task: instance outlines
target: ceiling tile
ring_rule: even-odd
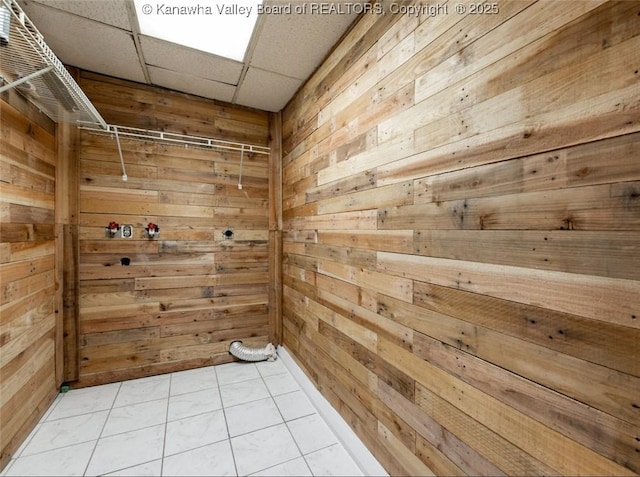
[[[153,84],[167,88],[211,99],[217,99],[222,101],[231,102],[236,88],[230,85],[201,78],[194,77],[189,75],[173,71],[150,66],[149,73]]]
[[[240,86],[236,101],[239,104],[273,112],[281,110],[301,85],[303,81],[301,80],[284,76],[271,72],[250,67],[243,82]]]
[[[77,0],[23,0],[19,2],[29,17],[34,20],[30,13],[31,4],[36,3],[71,13],[126,30],[131,30],[130,24],[125,2],[121,0],[101,0],[97,1]]]
[[[303,83],[316,69],[355,18],[355,14],[265,14],[259,19],[249,65],[138,34],[140,50],[146,64],[141,64],[131,28],[126,0],[18,0],[20,5],[44,36],[47,43],[57,56],[66,64],[113,77],[156,85],[208,98],[231,102],[268,111],[280,111]],[[249,68],[240,86],[236,87],[245,68]],[[350,4],[365,4],[369,0],[359,0]],[[272,5],[280,0],[263,0]],[[146,80],[144,68],[149,72]]]
[[[265,15],[261,32],[251,60],[251,65],[263,69],[300,79],[307,79],[324,59],[337,40],[352,22],[356,18],[356,14],[327,14],[323,15],[305,14],[271,14]]]
[[[208,54],[184,47],[165,41],[145,36],[140,36],[143,53],[145,61],[148,65],[189,75],[232,85],[237,85],[243,67],[242,63]]]
[[[43,6],[37,3],[29,2],[29,10],[25,11],[38,30],[42,33],[48,45],[62,62],[71,65],[84,69],[133,81],[144,82],[144,76],[131,34],[123,30],[65,12]]]

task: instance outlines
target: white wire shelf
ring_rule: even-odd
[[[116,131],[119,138],[126,138],[144,141],[155,141],[171,145],[237,151],[247,153],[261,154],[266,155],[270,154],[270,147],[264,146],[197,136],[187,135],[169,132],[149,130],[129,127],[111,125],[107,124],[104,129],[100,128],[84,126],[80,129],[99,134],[116,136]]]
[[[62,63],[47,45],[42,34],[35,27],[15,0],[0,0],[0,26],[6,27],[7,21],[10,25],[8,39],[3,37],[0,41],[0,93],[12,88],[18,91],[54,121],[73,124],[107,128],[106,122],[92,104]]]

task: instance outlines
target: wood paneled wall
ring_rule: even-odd
[[[62,317],[60,276],[61,272],[57,236],[60,229],[55,203],[57,162],[55,125],[28,105],[14,93],[5,93],[0,101],[0,389],[0,470],[4,467],[54,399],[61,380],[57,360],[61,359],[56,323]]]
[[[241,191],[237,187],[240,170],[240,153],[171,146],[120,138],[129,181],[121,181],[121,167],[115,139],[82,131],[80,152],[79,295],[78,342],[81,386],[230,361],[229,342],[238,339],[250,345],[266,345],[268,334],[268,280],[269,264],[268,155],[244,154]],[[173,132],[268,145],[268,113],[235,107],[167,91],[81,72],[79,84],[110,124]],[[111,222],[134,225],[134,239],[106,237],[105,228]],[[150,221],[160,227],[159,238],[145,239],[144,229]],[[225,239],[222,232],[228,227],[233,229],[233,239]],[[122,257],[130,259],[130,266],[121,265]]]
[[[628,475],[640,472],[640,58],[640,2],[558,1],[497,1],[497,13],[471,14],[478,2],[460,2],[470,13],[460,16],[452,5],[435,15],[364,15],[283,112],[283,296],[284,345],[392,475],[538,475],[555,474]]]

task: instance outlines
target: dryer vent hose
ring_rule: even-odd
[[[234,341],[230,344],[229,353],[232,355],[244,361],[265,361],[263,360],[274,361],[277,357],[275,347],[270,343],[263,348],[250,348],[242,344],[242,341]]]

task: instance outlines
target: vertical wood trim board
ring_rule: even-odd
[[[270,273],[269,286],[269,341],[276,346],[282,344],[282,206],[282,117],[280,113],[270,113],[269,118],[271,151],[269,158],[269,269]]]
[[[640,473],[640,127],[640,2],[560,2],[544,1],[500,1],[483,14],[471,14],[477,3],[462,2],[469,14],[422,11],[419,15],[364,15],[283,111],[283,245],[283,344],[323,394],[391,474],[452,475],[632,475]]]
[[[265,346],[269,332],[269,157],[245,152],[242,165],[242,188],[238,188],[241,153],[120,139],[128,180],[124,183],[115,139],[81,131],[79,183],[80,208],[78,233],[79,247],[79,385],[90,385],[232,361],[227,349],[232,340],[241,340],[249,346]],[[83,72],[79,73],[81,86],[108,123],[268,145],[269,125],[267,113]],[[133,225],[133,238],[108,237],[104,229],[111,222]],[[158,238],[148,239],[144,230],[151,221],[161,228]],[[224,231],[230,228],[233,237],[225,238]]]
[[[56,125],[57,132],[58,154],[58,173],[56,193],[56,221],[59,225],[57,254],[60,262],[60,273],[59,281],[62,292],[62,303],[60,307],[63,312],[59,314],[59,322],[57,326],[57,331],[61,336],[60,343],[62,347],[59,354],[61,361],[57,366],[60,383],[78,380],[79,374],[78,337],[78,301],[79,291],[78,272],[79,254],[78,231],[79,209],[79,189],[78,178],[79,156],[79,130],[74,125],[60,123]]]
[[[57,236],[60,230],[55,214],[55,196],[57,185],[57,160],[55,125],[49,120],[35,112],[20,98],[10,92],[0,100],[0,376],[0,470],[5,467],[15,452],[54,400],[61,377],[61,344],[58,325],[62,319],[62,290],[58,282],[62,273]]]

